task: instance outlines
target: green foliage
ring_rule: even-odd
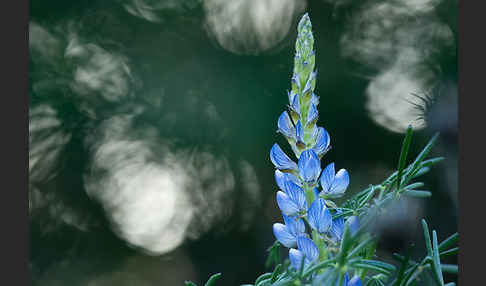
[[[407,167],[405,162],[410,146],[412,132],[410,127],[404,140],[397,170],[380,184],[370,186],[347,200],[343,207],[343,213],[333,217],[348,217],[352,215],[359,215],[361,222],[360,228],[356,233],[352,234],[347,223],[339,248],[332,249],[327,260],[312,264],[297,271],[288,268],[288,258],[283,263],[280,259],[280,244],[276,241],[269,249],[269,258],[266,266],[275,265],[274,271],[260,275],[252,285],[258,286],[297,285],[330,285],[343,280],[345,272],[353,271],[361,277],[364,285],[390,285],[397,286],[418,285],[419,277],[426,276],[431,277],[436,285],[455,285],[450,283],[445,284],[442,273],[458,273],[458,265],[443,264],[439,261],[444,257],[457,254],[458,248],[454,246],[458,239],[457,232],[438,244],[436,230],[432,230],[432,238],[427,222],[422,220],[423,231],[425,239],[426,256],[418,262],[411,259],[410,252],[405,257],[398,254],[392,255],[399,265],[395,265],[379,260],[375,253],[377,240],[375,236],[367,230],[384,210],[404,195],[425,198],[432,196],[430,191],[416,190],[424,186],[423,182],[410,182],[429,171],[430,167],[442,161],[441,157],[425,160],[437,138],[437,134],[431,139],[415,159]]]

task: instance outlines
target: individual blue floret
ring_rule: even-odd
[[[344,232],[345,224],[348,224],[352,235],[354,235],[358,230],[360,226],[358,218],[354,216],[347,217],[346,222],[342,216],[338,218],[335,218],[332,220],[332,224],[329,232],[331,240],[335,242],[341,241]],[[336,215],[342,214],[342,210],[337,208]]]
[[[292,102],[290,106],[290,110],[294,112],[296,115],[300,116],[300,107],[299,98],[300,98],[298,94],[294,94],[296,95],[294,96]]]
[[[280,116],[278,120],[278,131],[288,138],[294,138],[294,128],[291,120],[286,110]]]
[[[318,197],[311,205],[308,211],[307,217],[310,227],[322,234],[328,232],[331,226],[332,222],[332,217],[330,212],[328,208],[326,207],[324,199]]]
[[[283,215],[284,221],[285,224],[277,223],[273,224],[273,231],[276,238],[280,242],[285,246],[290,248],[297,246],[297,237],[305,234],[305,225],[302,219],[298,218],[297,219],[293,218]]]
[[[344,286],[348,286],[349,278],[349,276],[347,272],[346,272],[343,278],[342,284],[340,285],[339,284],[339,280],[336,280],[335,286]]]
[[[330,137],[327,131],[322,127],[318,127],[317,132],[316,139],[316,143],[313,149],[316,154],[321,158],[328,150],[330,145]]]
[[[280,190],[284,190],[285,188],[285,182],[287,181],[291,181],[296,184],[300,186],[301,186],[301,182],[300,182],[299,178],[298,178],[292,174],[280,171],[279,169],[275,170],[275,178],[276,182],[280,189]]]
[[[319,249],[312,240],[304,236],[299,236],[297,239],[297,243],[298,249],[291,248],[289,251],[289,258],[291,267],[297,270],[300,269],[301,263],[304,258],[304,268],[311,263],[317,261],[319,254]]]
[[[323,171],[321,175],[321,184],[322,190],[321,194],[327,197],[339,197],[343,195],[347,188],[349,184],[349,177],[348,173],[345,169],[341,169],[335,174],[334,163],[330,163]]]
[[[316,106],[312,103],[311,102],[310,106],[306,121],[306,126],[310,126],[313,124],[315,124],[318,118],[318,112]]]
[[[319,99],[317,95],[313,93],[311,99],[311,103],[313,104],[317,107],[319,103]]]
[[[321,163],[317,155],[311,148],[302,152],[298,161],[298,166],[299,174],[303,181],[310,185],[313,185],[317,183],[321,170]]]
[[[298,120],[295,127],[295,134],[296,142],[300,147],[304,147],[305,145],[304,136],[304,132],[303,127],[300,120]]]
[[[289,216],[293,216],[307,212],[307,203],[305,193],[298,185],[290,181],[286,181],[284,185],[284,192],[278,190],[276,197],[277,203],[283,214]]]
[[[298,169],[297,164],[288,157],[282,150],[277,143],[275,143],[272,148],[270,152],[270,157],[271,161],[275,166],[277,169],[282,170],[293,170],[298,171]]]
[[[343,280],[341,286],[362,286],[362,282],[360,278],[360,277],[355,275],[352,279],[349,279],[349,277],[348,272],[346,272],[343,278]],[[337,279],[335,285],[338,286],[339,282]]]
[[[330,239],[336,243],[342,239],[342,237],[344,230],[344,219],[341,215],[341,217],[332,219],[332,224],[330,230]],[[335,215],[339,215],[342,214],[342,210],[338,208]]]
[[[360,277],[356,275],[351,279],[350,279],[346,286],[362,286],[362,281]]]

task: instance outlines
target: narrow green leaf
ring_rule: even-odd
[[[424,186],[424,183],[420,182],[415,182],[417,183],[413,183],[404,187],[404,189],[409,190],[410,190]]]
[[[442,271],[447,273],[458,274],[458,265],[446,264],[441,264],[441,269]]]
[[[266,261],[265,265],[268,269],[273,262],[276,265],[280,263],[281,263],[280,254],[280,242],[277,240],[276,239],[272,246],[267,249],[267,250],[269,253],[269,255]]]
[[[421,165],[421,167],[429,167],[438,163],[444,160],[446,158],[442,157],[435,157],[437,158],[427,159],[429,160],[424,160]]]
[[[455,248],[454,248],[441,252],[440,253],[440,258],[443,258],[448,256],[455,255],[458,253],[458,249],[460,248],[457,247]]]
[[[368,193],[367,193],[365,197],[364,197],[360,200],[359,201],[358,206],[359,204],[359,208],[363,207],[372,197],[375,193],[376,188],[372,187]]]
[[[430,151],[433,146],[439,135],[439,133],[436,133],[429,141],[422,151],[421,151],[412,164],[412,167],[411,172],[414,172],[418,167],[425,157]]]
[[[339,255],[338,258],[338,262],[340,265],[344,265],[345,257],[346,259],[349,249],[353,243],[351,232],[349,228],[349,224],[345,223],[343,236],[342,237]]]
[[[444,284],[440,264],[441,266],[440,260],[438,246],[437,238],[437,234],[435,230],[434,229],[432,233],[433,235],[433,254],[432,256],[433,260],[433,264],[436,277],[440,283],[441,286],[445,285]]]
[[[403,142],[400,156],[397,171],[398,169],[397,182],[397,190],[399,190],[401,186],[401,179],[403,174],[403,170],[405,166],[406,162],[406,160],[410,145],[412,134],[412,128],[409,124],[406,135]]]
[[[282,264],[278,264],[275,268],[273,273],[272,274],[271,281],[272,283],[275,282],[278,276],[281,272]]]
[[[421,168],[413,172],[413,174],[406,178],[406,181],[408,181],[412,179],[420,176],[430,171],[430,168],[428,167],[425,167]]]
[[[263,286],[268,284],[266,283],[271,283],[271,278],[267,278],[262,280],[257,284],[254,286]]]
[[[198,286],[196,284],[191,281],[186,281],[184,282],[186,286]]]
[[[416,277],[419,273],[419,271],[417,271],[419,264],[415,264],[409,271],[407,271],[401,283],[400,282],[400,286],[407,285],[409,285]]]
[[[362,259],[358,262],[370,265],[371,265],[382,268],[385,270],[392,272],[396,270],[396,267],[393,265],[385,262],[374,260],[366,259]]]
[[[291,282],[295,279],[293,278],[288,276],[286,277],[285,277],[273,283],[272,286],[285,286],[294,284]]]
[[[335,268],[332,268],[327,270],[321,275],[319,275],[319,277],[313,281],[312,286],[332,285],[336,285],[339,273],[339,270]]]
[[[431,195],[433,194],[429,191],[417,190],[408,190],[404,192],[403,193],[403,194],[411,197],[421,198],[425,198],[433,196]]]
[[[329,266],[334,263],[335,263],[336,260],[335,259],[331,259],[319,263],[310,267],[304,273],[303,277],[306,277],[318,270],[321,269],[325,268]]]
[[[209,278],[209,279],[205,285],[206,286],[210,286],[214,285],[214,283],[221,275],[221,273],[217,273],[213,275]]]
[[[259,283],[263,280],[265,280],[271,277],[272,275],[272,273],[265,273],[261,275],[255,280],[255,284],[256,286],[260,284]]]
[[[439,245],[439,252],[441,252],[447,249],[452,245],[458,240],[458,233],[456,232],[450,236],[442,242]]]
[[[369,270],[373,270],[375,271],[386,275],[390,275],[390,271],[381,267],[369,264],[363,263],[356,263],[352,265],[354,266],[352,267],[359,268],[363,268]]]
[[[351,250],[347,256],[347,258],[351,258],[358,254],[359,254],[359,252],[371,243],[372,243],[374,239],[373,237],[369,237],[356,246],[353,250]]]
[[[453,282],[450,282],[444,285],[445,286],[453,286],[457,285]]]
[[[425,220],[426,219],[422,219],[422,223],[425,239],[426,246],[428,255],[431,256],[432,256],[433,252],[431,243],[430,238],[429,229],[427,224]]]
[[[398,274],[396,279],[393,285],[397,286],[400,285],[403,280],[405,272],[407,268],[410,259],[411,251],[412,247],[413,249],[413,245],[409,248],[408,248],[406,257],[403,258]],[[400,255],[393,255],[394,257],[398,257]]]

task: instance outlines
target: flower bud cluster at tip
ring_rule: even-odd
[[[347,170],[341,169],[336,172],[334,163],[330,163],[322,170],[320,161],[330,148],[330,137],[325,128],[317,126],[319,97],[314,93],[316,81],[314,42],[311,23],[307,12],[298,23],[298,36],[296,42],[296,50],[293,75],[291,79],[291,89],[288,93],[289,102],[288,111],[284,111],[279,117],[277,123],[278,130],[287,140],[297,160],[295,161],[283,151],[276,142],[270,150],[270,158],[275,167],[275,180],[280,190],[276,192],[276,201],[282,213],[284,223],[275,223],[272,228],[276,238],[281,244],[289,248],[289,259],[294,269],[299,269],[303,259],[304,265],[321,260],[322,249],[328,242],[338,244],[342,238],[345,223],[349,223],[350,231],[355,232],[359,226],[357,217],[351,217],[346,220],[342,217],[333,219],[332,215],[341,214],[342,210],[338,208],[331,208],[328,203],[329,199],[343,196],[349,184],[349,176]],[[305,222],[309,225],[312,235],[308,234]],[[361,285],[359,284],[342,284],[346,285]]]

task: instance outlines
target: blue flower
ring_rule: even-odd
[[[362,286],[362,281],[359,276],[355,275],[351,280],[350,279],[346,286]]]
[[[288,157],[282,150],[277,143],[275,143],[272,148],[270,152],[270,159],[277,169],[282,170],[298,170],[297,164]]]
[[[297,93],[292,91],[288,91],[289,104],[291,105],[293,102],[294,98],[297,94]]]
[[[290,118],[286,110],[280,116],[278,120],[278,131],[288,138],[293,138],[294,136],[294,128]]]
[[[312,82],[314,78],[313,79],[313,74],[315,78],[315,74],[313,73],[311,73],[311,77],[310,75],[308,80],[309,81],[307,81],[303,91],[302,92],[303,96],[304,95],[311,93],[312,93]]]
[[[362,286],[362,282],[359,276],[355,275],[352,279],[349,280],[349,277],[348,272],[346,272],[343,279],[341,286]],[[339,280],[336,280],[336,284],[334,285],[338,286]]]
[[[297,237],[301,235],[305,234],[305,225],[302,219],[296,219],[283,215],[284,221],[285,224],[277,223],[273,224],[273,230],[274,234],[278,241],[280,241],[284,246],[289,247],[295,247],[297,244]]]
[[[331,240],[335,242],[336,243],[342,239],[342,237],[344,230],[344,219],[341,215],[341,217],[332,219],[332,224],[330,230],[330,234]],[[342,213],[342,211],[338,208],[335,215],[343,214]]]
[[[319,103],[319,97],[313,93],[311,99],[311,103],[313,104],[317,107]]]
[[[302,125],[300,121],[301,120],[298,120],[295,127],[295,131],[296,143],[301,146],[305,146],[304,135],[304,133]]]
[[[297,243],[298,249],[291,248],[289,251],[289,259],[292,267],[297,270],[300,269],[301,263],[304,258],[304,268],[310,263],[317,261],[319,254],[319,249],[312,240],[304,236],[299,236],[297,239]]]
[[[355,216],[350,216],[350,217],[346,219],[346,222],[343,217],[336,218],[332,220],[332,225],[330,230],[331,238],[334,242],[337,242],[341,240],[344,232],[345,224],[348,224],[351,232],[351,234],[355,234],[359,228],[359,221],[357,217]],[[336,214],[337,215],[342,213],[341,209],[337,209]]]
[[[336,286],[348,286],[349,278],[349,276],[347,272],[345,274],[341,285],[339,285],[339,281],[337,278],[335,285]]]
[[[294,86],[298,89],[296,90],[300,90],[300,84],[299,75],[295,73],[294,73],[291,80],[292,87],[294,90]]]
[[[300,213],[304,213],[307,209],[307,203],[305,193],[299,186],[291,181],[286,181],[284,185],[284,192],[278,190],[276,197],[277,203],[283,214],[290,216],[296,215]]]
[[[332,217],[330,212],[328,208],[326,207],[324,199],[318,197],[311,205],[308,211],[307,220],[308,218],[309,225],[320,233],[326,233],[330,229],[332,222]]]
[[[329,197],[339,197],[343,195],[347,188],[349,184],[349,177],[348,173],[345,169],[341,169],[335,174],[334,163],[331,163],[324,169],[321,175],[321,180],[322,194]]]
[[[300,95],[296,94],[295,95],[293,98],[290,108],[290,110],[294,112],[299,116],[300,116],[300,109],[299,100],[299,96]]]
[[[309,126],[313,124],[317,121],[318,115],[318,113],[316,107],[312,102],[310,105],[310,106],[308,114],[306,121],[306,126]]]
[[[301,182],[300,181],[297,177],[292,174],[283,172],[277,169],[276,171],[275,169],[275,179],[277,184],[281,190],[284,190],[285,188],[285,182],[290,180],[291,181],[300,186],[301,186]]]
[[[292,248],[289,251],[289,258],[291,265],[291,267],[295,269],[296,270],[300,269],[300,266],[302,262],[302,258],[303,260],[304,258],[304,254],[300,251],[296,249]],[[305,264],[305,260],[304,259],[304,264]]]
[[[321,170],[321,163],[317,155],[311,148],[302,152],[298,161],[299,174],[305,182],[312,185],[316,183],[319,177]]]
[[[316,143],[313,149],[316,154],[320,157],[321,157],[328,151],[330,144],[330,137],[328,133],[323,127],[319,127],[317,133]]]

